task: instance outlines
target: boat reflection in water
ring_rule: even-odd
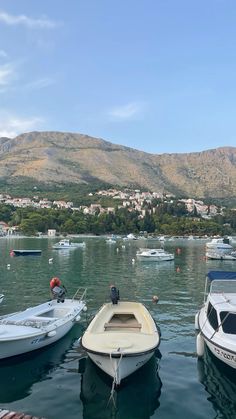
[[[83,419],[107,419],[113,417],[117,419],[128,419],[132,418],[139,419],[149,419],[160,404],[159,400],[161,393],[162,384],[158,372],[158,361],[154,355],[145,365],[130,376],[123,380],[121,386],[115,390],[111,397],[112,380],[88,358],[85,358],[80,361],[79,370],[81,373],[81,392],[80,397],[83,403]]]
[[[53,345],[22,355],[8,359],[0,360],[0,403],[10,403],[25,398],[31,394],[33,385],[38,382],[50,379],[50,375],[63,361],[72,344],[73,336],[74,331],[70,331],[69,333]]]
[[[230,419],[235,418],[236,406],[236,375],[234,370],[223,363],[211,354],[207,347],[203,358],[198,360],[198,368],[199,380],[204,386],[206,390],[210,396],[208,400],[210,400],[212,404],[214,409],[217,413],[217,417],[222,417],[225,419]]]

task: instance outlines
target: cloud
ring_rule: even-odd
[[[11,15],[5,12],[1,11],[0,12],[0,22],[2,22],[6,24],[11,26],[18,25],[22,25],[32,29],[39,28],[46,28],[50,29],[55,27],[58,26],[58,23],[53,21],[46,18],[36,19],[29,17],[25,15]]]
[[[0,57],[2,58],[6,58],[7,56],[7,54],[4,50],[0,49]]]
[[[44,122],[42,118],[39,117],[23,118],[17,116],[11,115],[6,116],[5,114],[0,114],[0,137],[4,137],[13,138],[20,134],[34,130],[39,129],[39,127],[43,125],[41,124]]]
[[[24,90],[26,88],[31,90],[35,89],[39,89],[47,87],[55,83],[55,80],[48,77],[44,77],[46,78],[41,78],[30,82],[23,86]]]
[[[10,64],[6,64],[1,66],[0,67],[0,87],[5,86],[9,84],[14,74],[14,72],[13,68]]]
[[[144,107],[143,108],[143,104],[135,102],[133,102],[122,106],[116,107],[112,109],[109,111],[109,115],[114,119],[119,120],[129,120],[134,118],[142,112]]]

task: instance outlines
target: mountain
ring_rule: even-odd
[[[194,197],[236,197],[236,147],[224,147],[195,153],[151,154],[123,146],[113,144],[104,140],[79,134],[56,132],[31,132],[20,135],[15,138],[0,138],[0,185],[15,185],[27,180],[30,184],[39,182],[47,185],[104,183],[123,186],[134,186],[154,191],[163,191],[179,195]]]

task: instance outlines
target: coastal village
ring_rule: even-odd
[[[163,194],[156,192],[133,190],[127,189],[123,191],[115,189],[110,189],[106,190],[100,190],[95,193],[89,193],[90,197],[97,195],[100,197],[108,197],[114,200],[114,206],[105,207],[98,203],[92,203],[88,206],[84,205],[77,207],[71,201],[57,200],[51,201],[46,198],[40,199],[37,195],[32,198],[25,197],[21,198],[17,197],[13,197],[8,194],[0,194],[0,204],[11,205],[9,206],[24,208],[28,207],[39,208],[44,208],[48,209],[52,208],[60,210],[62,209],[66,209],[74,211],[82,211],[84,215],[88,214],[91,215],[109,213],[114,213],[116,208],[127,208],[130,212],[135,211],[139,213],[139,217],[142,218],[148,213],[155,213],[158,203],[154,205],[154,200],[171,204],[176,200],[175,196],[170,194]],[[195,213],[205,219],[209,219],[213,217],[218,213],[223,212],[223,207],[219,207],[215,205],[207,205],[201,200],[197,200],[190,198],[185,199],[179,199],[177,202],[184,203],[186,208],[189,213]],[[0,220],[0,234],[7,234],[8,230],[8,225]],[[115,204],[115,201],[119,201],[119,205]]]

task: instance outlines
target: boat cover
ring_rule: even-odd
[[[217,280],[234,280],[232,279],[236,280],[236,272],[226,271],[209,271],[207,275],[207,276],[210,281]]]

